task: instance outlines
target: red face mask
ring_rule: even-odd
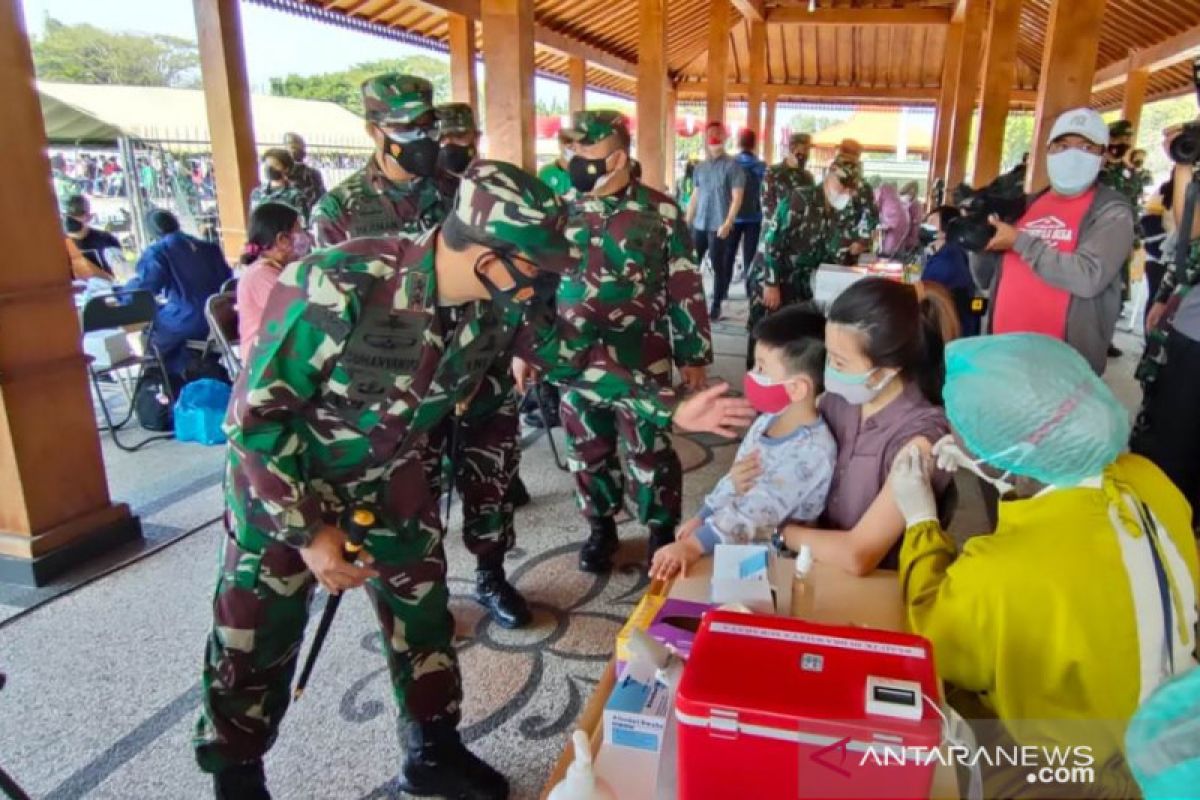
[[[745,374],[743,384],[744,393],[747,400],[755,410],[761,413],[774,414],[781,412],[792,402],[788,394],[785,383],[766,383],[768,379],[756,372],[750,371]]]
[[[712,146],[716,146],[724,144],[724,137],[719,133],[713,133],[708,136],[707,143]]]

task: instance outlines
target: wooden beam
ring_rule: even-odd
[[[776,141],[777,135],[775,127],[776,119],[776,100],[772,98],[766,99],[766,108],[764,126],[764,135],[763,158],[769,164],[773,163],[775,159]]]
[[[489,157],[512,162],[531,172],[536,170],[535,148],[533,0],[481,0],[485,70],[487,77],[487,90],[485,94]]]
[[[763,93],[766,80],[766,24],[762,22],[749,22],[749,81],[747,107],[747,127],[755,132],[761,140],[762,129],[761,120]]]
[[[637,86],[637,156],[642,168],[642,181],[656,190],[665,188],[666,162],[665,151],[667,84],[667,40],[666,33],[667,17],[666,0],[639,0],[639,72]]]
[[[536,42],[546,48],[567,56],[582,58],[594,66],[624,77],[635,79],[637,74],[636,64],[604,49],[579,40],[547,26],[534,22],[534,37]],[[482,19],[481,4],[483,0],[412,0],[413,4],[430,10],[436,13],[457,14],[478,22]]]
[[[677,137],[676,124],[678,107],[676,92],[667,80],[666,85],[666,122],[664,134],[665,138],[665,165],[666,173],[665,178],[666,188],[669,193],[673,193],[676,183]]]
[[[733,5],[743,18],[748,22],[757,22],[761,23],[766,21],[767,13],[765,6],[765,0],[731,0]]]
[[[914,7],[901,9],[873,8],[820,8],[810,13],[805,7],[785,6],[773,8],[768,12],[766,21],[771,24],[796,24],[826,26],[900,26],[923,25],[949,25],[952,14],[948,9]]]
[[[20,0],[0,0],[0,94],[11,117],[0,129],[0,148],[8,159],[6,180],[0,183],[0,215],[20,225],[20,233],[5,244],[10,261],[0,273],[0,375],[0,581],[32,585],[47,583],[57,571],[103,555],[109,548],[140,537],[140,526],[124,504],[111,504],[81,345],[79,316],[75,308],[61,222],[51,182],[51,172],[31,53]]]
[[[1016,55],[1022,0],[993,0],[989,18],[984,65],[979,131],[977,135],[973,179],[975,185],[982,186],[994,179],[999,173],[1003,152],[1005,123],[1010,109],[1010,97],[1016,74]]]
[[[955,87],[961,61],[964,35],[964,22],[956,21],[950,25],[947,32],[941,81],[937,99],[935,125],[930,162],[930,175],[928,183],[929,197],[933,198],[933,183],[940,178],[944,179],[947,164],[953,124],[956,96]]]
[[[1092,92],[1099,92],[1119,86],[1126,75],[1132,71],[1144,68],[1154,72],[1200,55],[1200,25],[1195,25],[1180,33],[1153,46],[1135,52],[1127,59],[1122,59],[1096,72],[1092,88]]]
[[[568,62],[569,103],[568,108],[572,114],[585,110],[586,106],[586,76],[587,62],[580,58],[571,57]]]
[[[836,86],[787,83],[766,83],[763,88],[764,101],[769,100],[783,101],[832,100],[849,102],[864,101],[893,104],[931,105],[937,103],[942,90],[937,87]],[[709,81],[684,81],[674,85],[680,97],[692,99],[705,96],[709,86]],[[1013,89],[1010,93],[1010,103],[1015,106],[1024,105],[1032,106],[1036,102],[1037,92],[1033,90]],[[727,83],[726,88],[727,97],[746,98],[749,93],[749,83]],[[950,90],[955,87],[951,81]]]
[[[963,40],[957,78],[955,84],[954,119],[951,128],[946,171],[946,183],[948,189],[957,185],[967,177],[966,172],[970,136],[979,82],[983,43],[987,19],[988,0],[967,0],[966,18],[963,24]]]
[[[1132,125],[1133,131],[1132,140],[1136,142],[1150,74],[1150,70],[1146,68],[1140,68],[1129,73],[1125,85],[1122,117]]]
[[[729,50],[730,8],[729,0],[710,0],[708,51],[708,87],[706,93],[706,121],[717,121],[724,122],[727,91]]]
[[[1026,180],[1027,191],[1035,192],[1047,184],[1046,159],[1049,131],[1058,117],[1067,110],[1088,105],[1091,96],[1105,4],[1105,0],[1051,0],[1043,58],[1040,75],[1054,77],[1040,81],[1030,166]]]
[[[469,104],[472,109],[478,110],[478,96],[476,66],[477,51],[475,22],[469,18],[453,13],[447,15],[451,69],[451,92],[453,101]]]
[[[193,0],[203,85],[212,147],[218,211],[223,245],[227,258],[234,260],[239,256],[245,243],[250,195],[259,178],[249,90],[241,27],[239,0]]]

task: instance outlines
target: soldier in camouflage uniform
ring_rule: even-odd
[[[1109,140],[1099,178],[1100,183],[1119,192],[1128,198],[1134,209],[1135,229],[1134,251],[1140,246],[1142,235],[1140,221],[1142,198],[1145,187],[1151,183],[1151,176],[1143,167],[1131,164],[1129,157],[1133,141],[1133,126],[1128,120],[1117,120],[1109,124]],[[1132,253],[1122,268],[1122,303],[1130,300]],[[1119,357],[1123,352],[1110,343],[1108,357]]]
[[[634,180],[630,173],[630,135],[626,118],[614,110],[576,112],[566,135],[573,141],[567,235],[584,256],[579,267],[563,276],[557,296],[559,318],[584,335],[597,340],[599,348],[653,385],[670,388],[673,364],[679,367],[689,388],[702,389],[712,357],[711,337],[700,273],[692,259],[688,234],[679,208],[669,197]],[[680,517],[682,469],[667,433],[620,403],[597,402],[579,391],[565,391],[560,412],[567,437],[568,461],[576,482],[578,503],[592,531],[580,552],[580,569],[598,574],[610,571],[618,543],[614,516],[622,509],[625,483],[617,450],[619,440],[628,466],[629,488],[640,522],[649,527],[650,553],[673,540]]]
[[[361,85],[368,131],[375,143],[375,152],[367,165],[327,193],[318,203],[313,216],[317,243],[324,248],[358,237],[424,232],[437,225],[445,216],[453,198],[454,184],[449,175],[436,169],[439,153],[435,113],[432,102],[432,86],[425,78],[388,74],[369,79]]]
[[[749,304],[748,330],[752,331],[759,321],[769,313],[791,304],[812,300],[812,279],[818,267],[824,263],[852,264],[857,261],[856,245],[861,245],[860,213],[852,200],[861,184],[861,173],[855,163],[838,157],[830,166],[821,185],[800,187],[781,200],[767,223],[764,241],[748,284]],[[748,342],[747,365],[752,368],[755,341],[751,335]]]
[[[267,202],[279,203],[290,206],[300,212],[302,219],[302,225],[307,226],[311,209],[299,189],[291,184],[288,176],[295,163],[287,150],[277,148],[266,151],[262,158],[262,182],[251,192],[250,205],[251,210]]]
[[[506,578],[503,561],[506,553],[515,544],[514,509],[531,501],[518,473],[520,457],[518,408],[511,368],[511,352],[496,359],[466,409],[448,424],[442,434],[450,450],[450,463],[455,469],[454,482],[462,498],[464,544],[477,560],[475,599],[486,608],[495,621],[508,629],[526,625],[533,618],[525,600]],[[439,169],[459,178],[476,158],[479,133],[471,106],[463,103],[451,103],[436,107],[440,139]],[[499,324],[491,304],[480,302],[475,312],[492,327]]]
[[[549,188],[509,163],[481,161],[466,172],[452,217],[429,235],[359,239],[286,267],[265,311],[261,334],[235,387],[226,425],[230,445],[227,469],[228,537],[224,543],[202,678],[203,708],[193,742],[200,767],[213,774],[217,798],[267,799],[262,758],[273,743],[284,714],[315,584],[337,593],[365,585],[376,609],[406,750],[398,788],[415,794],[473,798],[506,798],[507,781],[464,748],[458,733],[462,690],[453,640],[436,476],[441,453],[429,438],[451,413],[468,402],[494,360],[509,349],[594,401],[623,401],[646,421],[730,436],[753,417],[745,401],[720,397],[721,385],[679,404],[670,391],[593,353],[595,341],[557,322],[547,303],[553,287],[544,278],[577,263],[563,234],[565,210]],[[344,561],[346,515],[365,507],[379,520],[365,539],[365,564]],[[476,301],[490,299],[503,325],[490,329],[475,315]],[[441,310],[447,307],[463,312],[455,323]]]
[[[858,170],[857,181],[852,203],[856,211],[857,235],[858,243],[850,246],[851,254],[857,256],[870,250],[872,238],[879,225],[879,213],[871,186],[866,182],[862,164],[862,146],[858,141],[851,139],[844,139],[840,144],[834,160],[852,163]]]
[[[299,190],[310,211],[324,195],[326,191],[323,178],[320,171],[304,163],[307,155],[305,139],[296,133],[286,133],[284,139],[284,144],[291,155],[294,163],[288,178],[292,185]]]
[[[797,188],[814,185],[813,177],[806,167],[812,140],[811,133],[795,133],[790,136],[787,156],[782,161],[768,169],[764,181],[762,203],[764,220],[770,220],[781,199],[788,196]]]

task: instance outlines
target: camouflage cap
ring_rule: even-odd
[[[1133,127],[1131,122],[1127,120],[1117,120],[1109,124],[1109,131],[1110,139],[1115,138],[1123,138],[1132,136],[1133,132]]]
[[[436,106],[435,112],[440,125],[440,134],[473,134],[479,132],[473,110],[468,103],[448,103]]]
[[[454,208],[445,224],[453,227],[469,241],[486,246],[517,251],[547,272],[561,273],[574,266],[578,259],[563,232],[566,221],[566,208],[550,187],[513,164],[495,160],[481,160],[473,163],[462,176]]]
[[[564,130],[566,137],[571,141],[587,145],[594,144],[620,132],[629,137],[629,127],[627,117],[619,111],[610,109],[601,110],[588,110],[576,112],[572,115],[570,126]]]
[[[433,110],[433,88],[429,81],[421,77],[395,74],[384,74],[367,79],[361,86],[365,120],[378,125],[397,124],[409,124]]]
[[[792,133],[789,138],[789,148],[798,146],[799,145],[811,146],[812,142],[812,135],[809,133]]]

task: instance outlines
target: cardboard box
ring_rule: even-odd
[[[690,655],[693,641],[702,621],[703,614],[713,608],[712,604],[669,598],[665,598],[645,632],[658,641],[673,648],[684,660]]]
[[[672,709],[670,685],[656,679],[652,671],[648,674],[636,674],[638,670],[630,669],[617,682],[605,706],[604,715],[604,743],[609,746],[635,749],[658,754],[662,747],[664,732]]]
[[[658,611],[667,600],[665,596],[648,594],[643,596],[626,622],[618,633],[616,642],[617,676],[623,674],[623,666],[628,660],[628,641],[631,631],[635,629],[648,630]]]

